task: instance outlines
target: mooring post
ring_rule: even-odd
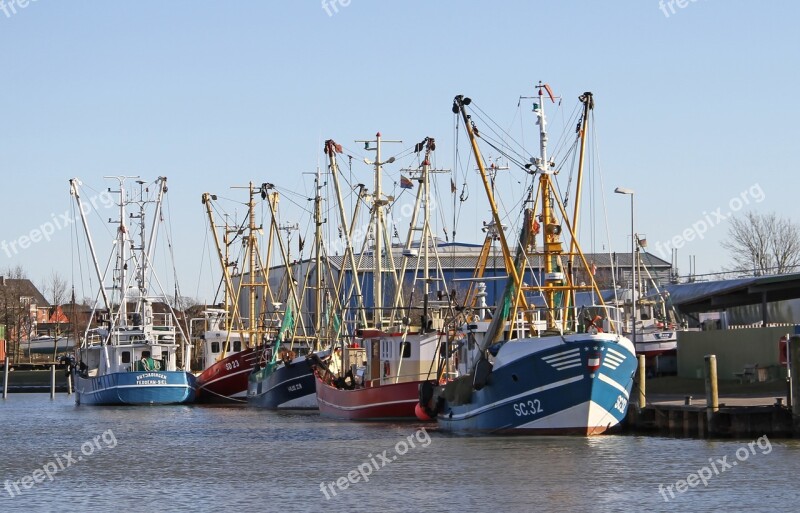
[[[72,394],[72,373],[70,368],[68,366],[67,371],[67,394],[70,395]]]
[[[714,414],[718,412],[719,408],[718,386],[717,377],[717,364],[716,355],[705,355],[704,359],[705,363],[705,385],[707,409],[707,418],[710,432],[712,427],[712,421]]]
[[[800,336],[793,336],[789,339],[790,349],[791,389],[792,401],[791,405],[794,423],[796,433],[800,427]]]
[[[3,388],[3,399],[7,398],[8,392],[8,384],[9,362],[9,358],[10,357],[6,356],[4,361],[4,365]]]
[[[646,380],[645,359],[645,355],[638,355],[638,369],[637,376],[638,398],[638,405],[640,409],[646,407]]]
[[[51,375],[50,377],[51,379],[50,398],[53,399],[55,398],[56,378],[56,367],[53,363],[51,366]]]
[[[787,374],[786,381],[786,393],[787,407],[791,409],[793,404],[792,393],[792,379],[791,381],[792,372],[790,363],[791,359],[791,335],[787,333],[782,337],[782,341],[784,337],[786,341],[784,355],[780,355],[785,357]]]

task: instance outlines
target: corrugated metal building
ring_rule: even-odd
[[[431,300],[435,300],[439,292],[455,290],[456,298],[463,298],[478,265],[481,246],[476,244],[454,243],[441,243],[430,250]],[[408,305],[410,297],[417,305],[422,299],[423,258],[418,247],[413,254],[405,257],[402,247],[394,246],[391,252],[391,260],[387,253],[384,257],[383,268],[388,271],[393,268],[399,271],[405,258],[407,267],[402,285],[404,302]],[[586,257],[588,264],[596,267],[595,276],[601,288],[611,288],[615,276],[617,286],[627,286],[630,275],[631,253],[587,253]],[[490,250],[484,274],[488,304],[493,305],[502,292],[506,275],[502,253],[498,246]],[[329,258],[329,268],[323,275],[323,287],[332,291],[332,284],[341,281],[340,297],[348,297],[353,284],[351,266],[341,254]],[[374,303],[372,282],[373,254],[369,252],[355,256],[358,269],[364,304],[366,308],[371,308]],[[304,304],[313,308],[313,285],[316,280],[313,260],[296,261],[292,267],[292,275],[300,291],[308,278]],[[641,256],[642,262],[659,285],[668,284],[671,274],[671,263],[644,252]],[[286,266],[280,265],[269,269],[269,281],[278,302],[286,302]],[[396,289],[388,272],[384,279],[384,304],[392,304]],[[530,257],[530,269],[540,269],[542,265],[540,257]],[[587,281],[586,272],[582,270],[576,273],[578,283]],[[240,298],[241,312],[247,312],[247,298]],[[523,280],[529,284],[534,283],[532,272],[527,272]],[[436,254],[442,270],[440,274],[436,269]],[[415,274],[418,283],[412,292]],[[354,299],[349,306],[354,307],[356,303]],[[304,311],[309,312],[309,308],[304,305]]]

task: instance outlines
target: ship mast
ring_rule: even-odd
[[[256,331],[257,327],[256,304],[256,278],[255,274],[256,270],[256,247],[257,241],[256,237],[255,210],[255,190],[252,180],[249,184],[249,200],[248,204],[249,212],[249,231],[247,241],[249,277],[248,304],[249,308],[248,315],[248,326],[249,330],[248,345],[252,347],[257,337]]]
[[[382,329],[383,311],[384,307],[383,300],[383,240],[385,227],[384,212],[384,206],[388,204],[387,200],[383,199],[382,188],[382,166],[387,163],[392,163],[396,160],[392,156],[386,162],[381,161],[381,142],[402,143],[402,140],[383,140],[379,131],[375,140],[356,140],[355,142],[365,143],[365,150],[371,150],[376,152],[376,158],[374,162],[366,158],[364,162],[375,167],[374,177],[375,189],[373,195],[373,220],[375,243],[373,254],[373,296],[374,309],[373,320],[374,326],[378,329]],[[392,256],[390,246],[385,250],[391,259]],[[375,148],[370,148],[370,143],[375,143]]]
[[[584,105],[584,117],[581,133],[581,156],[576,191],[575,217],[570,221],[566,208],[555,190],[552,177],[555,173],[555,163],[547,161],[547,137],[544,107],[545,91],[553,102],[555,99],[548,85],[538,82],[538,102],[534,107],[540,128],[540,158],[532,159],[540,176],[539,188],[541,193],[542,212],[541,216],[542,224],[544,275],[542,282],[542,294],[545,300],[546,320],[546,330],[562,333],[571,329],[578,332],[577,319],[571,328],[568,324],[569,317],[567,309],[573,307],[576,290],[590,290],[596,293],[599,304],[608,312],[586,258],[579,245],[576,233],[582,182],[584,151],[588,115],[593,106],[593,98],[591,93],[584,93],[579,99]],[[591,285],[577,285],[573,282],[572,265],[575,256],[579,257],[583,267],[588,274]],[[563,244],[560,237],[564,228],[570,236],[570,250],[567,256],[568,267],[567,272],[562,268]],[[560,213],[563,225],[559,223],[556,212]]]
[[[352,276],[352,283],[355,288],[357,300],[357,307],[361,320],[362,326],[366,327],[367,323],[366,312],[363,306],[363,298],[354,251],[352,246],[351,227],[349,227],[339,184],[338,167],[336,160],[336,153],[341,153],[341,147],[334,142],[331,138],[325,142],[325,152],[328,156],[331,175],[333,179],[335,193],[340,219],[341,228],[345,241],[345,254],[342,267],[344,268],[344,261],[349,260]],[[357,202],[354,214],[357,212],[360,202]]]
[[[544,93],[545,85],[540,82],[538,86],[538,102],[534,107],[537,116],[540,129],[540,158],[533,160],[539,175],[539,188],[541,192],[543,252],[544,276],[542,282],[545,302],[547,330],[558,331],[556,310],[557,288],[564,286],[565,276],[563,270],[560,266],[560,255],[564,252],[560,236],[561,228],[555,215],[553,205],[552,174],[554,165],[547,160],[547,141],[546,118],[544,108]]]
[[[108,192],[118,194],[120,198],[119,205],[119,218],[117,231],[116,254],[116,263],[117,279],[120,292],[120,302],[117,314],[117,318],[116,324],[121,327],[127,327],[127,261],[128,229],[125,222],[126,216],[125,206],[126,206],[124,181],[129,178],[140,178],[138,177],[116,176],[108,176],[103,178],[117,179],[119,183],[119,190],[114,191],[109,188]],[[108,222],[114,223],[113,219]]]
[[[543,275],[540,286],[522,285],[520,273],[512,258],[503,230],[497,230],[503,252],[507,270],[516,288],[516,300],[513,305],[514,312],[520,307],[529,309],[524,291],[535,290],[541,294],[545,303],[545,331],[562,333],[578,326],[568,327],[568,315],[558,315],[574,301],[575,290],[591,290],[597,293],[600,306],[605,307],[587,261],[577,241],[574,222],[570,222],[566,209],[555,189],[552,178],[556,173],[555,164],[548,159],[548,139],[546,119],[544,109],[545,93],[555,103],[555,98],[549,86],[539,81],[537,101],[534,105],[540,137],[540,157],[531,159],[533,170],[528,172],[539,173],[539,195],[536,203],[541,202],[541,213],[536,221],[533,211],[527,212],[523,230],[523,238],[529,232],[536,233],[540,221],[543,240],[543,251],[531,254],[542,258]],[[473,149],[490,203],[495,225],[501,226],[493,193],[487,178],[485,167],[477,143],[478,132],[464,108],[471,103],[471,99],[456,95],[453,106],[453,113],[461,114]],[[576,285],[571,274],[574,257],[579,258],[582,265],[589,273],[590,285]],[[591,93],[586,93],[580,98],[584,105],[584,117],[588,119],[588,112],[593,105]],[[571,242],[569,254],[565,254],[561,238],[562,230],[569,234]],[[517,260],[521,262],[526,260],[524,243],[518,250]],[[487,339],[499,334],[493,320]],[[568,269],[562,268],[563,256],[567,256]],[[587,124],[584,120],[581,137],[585,137]],[[582,174],[579,170],[579,187]],[[577,205],[574,213],[580,214]],[[584,165],[581,157],[581,170]],[[579,202],[580,196],[579,189],[577,194]],[[582,140],[582,156],[584,151]]]
[[[105,309],[110,311],[111,304],[104,286],[101,285],[104,283],[104,276],[100,269],[93,240],[86,216],[83,204],[81,200],[79,187],[80,182],[76,177],[69,180],[71,192],[78,206],[78,210],[87,240],[94,269],[100,285],[100,294],[103,300]],[[86,325],[87,332],[89,328],[89,324]],[[93,309],[92,315],[95,313]]]
[[[581,123],[579,124],[580,150],[578,167],[576,192],[574,200],[574,211],[572,221],[573,226],[577,227],[579,222],[583,173],[585,168],[585,159],[587,138],[590,114],[594,107],[594,101],[592,92],[586,92],[578,98],[583,105],[583,111]],[[573,238],[570,244],[568,270],[572,279],[574,280],[573,270],[574,266],[575,254],[577,247],[577,240]],[[568,306],[575,306],[577,301],[574,288],[570,293],[567,303]]]
[[[427,330],[429,318],[429,298],[431,282],[440,279],[444,285],[444,291],[447,292],[447,287],[444,281],[438,256],[435,239],[431,230],[430,207],[430,175],[437,173],[449,173],[450,170],[442,169],[433,169],[431,165],[432,153],[435,149],[435,139],[427,136],[417,147],[420,152],[423,147],[425,151],[421,168],[401,170],[413,173],[420,173],[417,180],[419,184],[411,217],[403,257],[402,264],[399,274],[402,280],[405,275],[410,257],[414,255],[412,248],[414,241],[414,231],[420,232],[419,242],[414,280],[417,279],[421,256],[423,264],[423,314],[422,331]],[[401,307],[402,299],[402,287],[397,287],[391,319],[393,322],[395,313]],[[438,276],[432,279],[430,273],[431,245],[433,247]],[[417,224],[420,208],[424,208],[422,227],[418,228]]]
[[[322,278],[321,269],[322,233],[322,217],[321,212],[322,208],[321,185],[321,172],[318,166],[315,181],[316,192],[314,200],[315,204],[314,218],[315,224],[315,315],[314,323],[315,339],[315,351],[321,350],[321,340],[320,335],[322,328]]]
[[[452,110],[456,114],[460,114],[463,120],[478,166],[483,185],[489,201],[494,225],[499,228],[497,234],[501,245],[505,266],[517,288],[521,287],[521,280],[513,261],[505,234],[502,228],[502,224],[494,197],[494,194],[488,176],[484,160],[477,142],[477,132],[471,119],[467,113],[465,107],[471,104],[471,99],[459,95],[455,97]]]

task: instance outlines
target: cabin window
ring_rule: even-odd
[[[131,362],[131,353],[128,351],[123,351],[121,354],[121,363],[126,364]]]
[[[400,356],[403,358],[410,358],[411,356],[411,343],[407,341],[406,342],[402,342],[400,346]]]
[[[233,352],[240,352],[242,349],[242,344],[240,340],[235,340],[233,343]]]
[[[219,342],[212,342],[211,345],[211,352],[214,353],[219,353],[220,351],[220,346]]]

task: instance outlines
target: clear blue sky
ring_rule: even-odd
[[[200,264],[207,233],[199,195],[205,191],[224,193],[229,186],[264,180],[310,195],[310,173],[322,159],[321,142],[329,137],[356,149],[355,139],[369,138],[377,132],[412,143],[430,134],[441,143],[437,165],[452,168],[452,96],[464,92],[502,124],[513,123],[518,96],[532,94],[537,80],[548,81],[571,109],[579,92],[593,90],[614,250],[629,248],[629,202],[612,191],[616,185],[636,189],[637,227],[653,243],[673,238],[717,208],[728,213],[731,199],[756,186],[763,202],[750,195],[752,208],[797,219],[795,207],[798,61],[800,4],[790,1],[699,0],[660,9],[658,0],[582,1],[353,1],[329,15],[318,0],[224,2],[195,0],[115,2],[39,0],[0,14],[0,170],[4,187],[0,240],[12,241],[70,208],[67,180],[75,175],[99,188],[105,174],[168,175],[170,182],[171,211],[182,291],[207,298],[214,285]],[[0,268],[22,264],[36,283],[55,270],[71,280],[69,229],[10,256],[0,250]],[[687,241],[680,252],[680,270],[686,273],[689,255],[696,255],[698,272],[720,271],[729,258],[719,246],[728,229],[723,221],[700,240]],[[463,217],[459,231],[467,241],[475,241],[484,206]],[[369,171],[363,164],[358,171],[369,182]],[[480,191],[473,186],[471,200],[478,201]]]

